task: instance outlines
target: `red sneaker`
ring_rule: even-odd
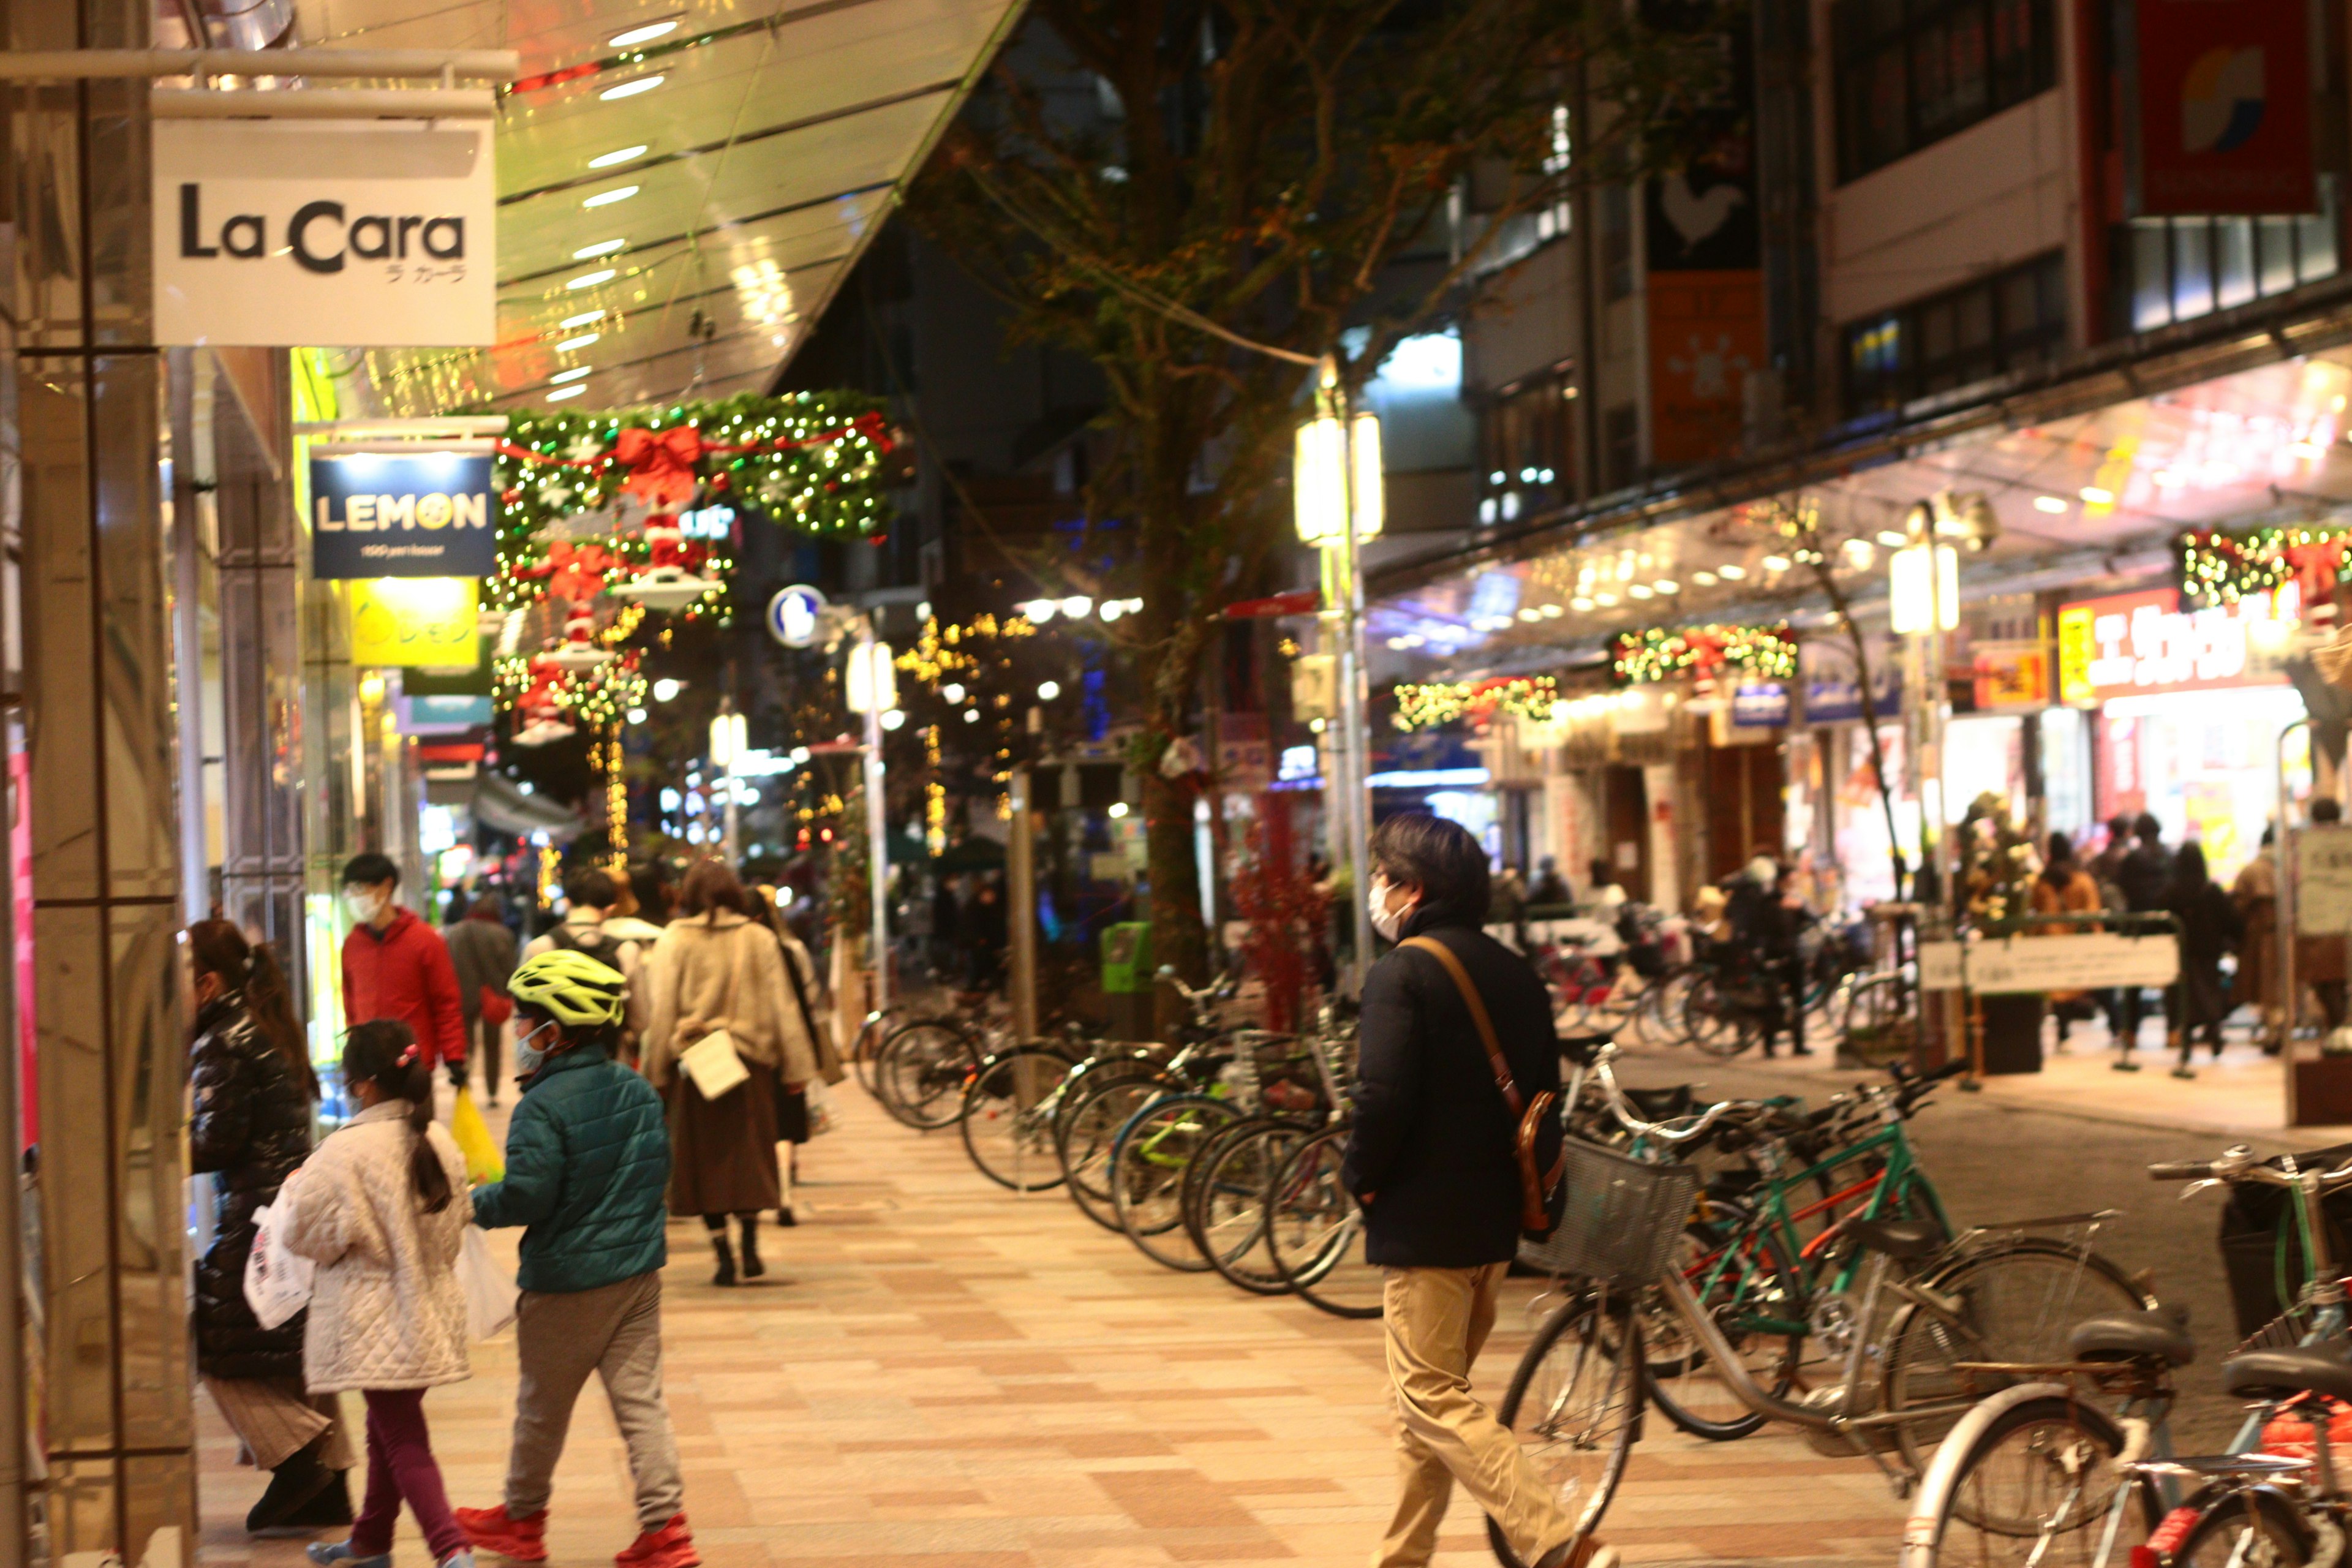
[[[485,1509],[455,1509],[454,1513],[474,1548],[522,1563],[542,1563],[548,1556],[544,1538],[548,1515],[546,1510],[519,1519],[509,1518],[502,1504]]]
[[[645,1531],[632,1544],[615,1555],[616,1568],[696,1568],[702,1562],[693,1543],[686,1515],[681,1511],[658,1529]]]

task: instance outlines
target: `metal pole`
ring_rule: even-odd
[[[1344,825],[1349,866],[1354,944],[1351,989],[1360,997],[1372,959],[1373,939],[1368,899],[1370,870],[1369,737],[1362,638],[1362,593],[1358,530],[1352,417],[1346,388],[1338,379],[1336,363],[1327,358],[1322,373],[1330,411],[1339,418],[1342,434],[1341,493],[1343,511],[1343,547],[1340,557],[1341,643],[1339,666],[1343,750],[1346,760]]]
[[[720,769],[721,786],[724,792],[722,813],[722,841],[725,858],[730,867],[740,868],[741,863],[740,826],[735,771],[737,733],[730,722],[727,730],[726,756]],[[723,722],[731,716],[731,701],[722,698],[720,710]]]
[[[861,617],[857,657],[866,660],[867,700],[865,719],[864,776],[871,905],[872,1008],[877,1012],[888,1005],[888,924],[887,820],[881,720],[882,694],[887,671],[877,667],[874,656],[877,646],[871,614]]]
[[[1007,786],[1011,812],[1006,895],[1010,970],[1009,985],[1016,1037],[1025,1040],[1037,1036],[1034,863],[1034,830],[1031,812],[1032,775],[1028,767],[1013,769]]]
[[[2273,850],[2275,858],[2276,955],[2282,1005],[2280,1058],[2284,1089],[2284,1125],[2297,1126],[2297,1090],[2294,1068],[2294,1037],[2300,1009],[2300,997],[2295,974],[2295,904],[2290,852],[2291,832],[2285,757],[2287,736],[2299,727],[2308,731],[2311,721],[2307,716],[2282,727],[2274,752],[2276,791]]]

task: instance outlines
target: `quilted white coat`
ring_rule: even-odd
[[[288,1247],[318,1264],[304,1342],[304,1379],[310,1393],[424,1388],[467,1378],[467,1308],[455,1268],[472,1209],[462,1154],[446,1130],[434,1122],[425,1133],[449,1178],[452,1199],[438,1214],[425,1213],[412,1184],[407,1101],[387,1100],[362,1111],[324,1141],[285,1186],[275,1206]]]

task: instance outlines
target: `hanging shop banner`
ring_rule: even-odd
[[[313,446],[310,467],[314,575],[320,578],[488,577],[498,570],[491,453],[482,445],[471,449],[439,447],[396,450]]]
[[[1789,687],[1778,681],[1743,684],[1736,689],[1731,701],[1731,722],[1734,727],[1746,729],[1783,727],[1789,723],[1791,716],[1791,700]]]
[[[415,347],[491,346],[495,342],[494,167],[491,121],[205,120],[163,118],[153,121],[152,224],[155,342],[171,345]]]
[[[2164,588],[2062,605],[2057,616],[2059,698],[2069,705],[2092,705],[2116,697],[2281,683],[2285,679],[2278,655],[2284,631],[2270,616],[2267,598],[2183,612],[2177,589]]]
[[[2295,873],[2294,898],[2295,926],[2299,935],[2326,936],[2352,934],[2352,826],[2311,825],[2296,831],[2294,837]]]
[[[1975,712],[2031,711],[2048,706],[2051,700],[2050,655],[2046,644],[2038,638],[2019,640],[1975,642],[1971,647]]]
[[[479,657],[480,642],[477,632],[478,583],[470,577],[459,578],[387,578],[352,581],[348,590],[352,618],[351,664],[357,666],[454,668],[472,665]]]
[[[1972,942],[1933,941],[1919,943],[1920,986],[1927,991],[1966,989],[1979,994],[2000,994],[2068,990],[2096,990],[2116,985],[2168,986],[2179,977],[2179,942],[2171,932],[2144,936],[2105,932],[2084,932],[2058,935],[1997,938]]]
[[[2305,0],[2137,0],[2137,104],[2135,122],[2137,215],[2276,215],[2318,211],[2313,134],[2310,11]]]

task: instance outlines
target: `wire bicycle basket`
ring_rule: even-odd
[[[1674,1248],[1693,1211],[1700,1173],[1689,1164],[1647,1163],[1570,1136],[1563,1143],[1565,1210],[1559,1226],[1545,1242],[1521,1242],[1520,1259],[1549,1273],[1578,1275],[1623,1289],[1640,1289],[1654,1282],[1670,1263]]]

